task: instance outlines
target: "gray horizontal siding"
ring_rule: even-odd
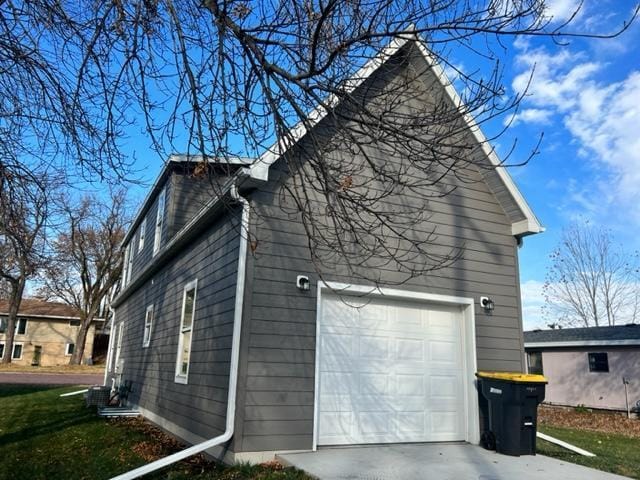
[[[206,438],[214,436],[224,431],[228,389],[231,341],[232,337],[239,240],[238,211],[233,211],[215,222],[149,281],[130,296],[116,311],[116,320],[125,322],[125,334],[122,349],[124,364],[124,380],[132,381],[133,389],[128,400],[187,430]],[[198,278],[196,306],[188,384],[184,385],[174,381],[183,293],[185,283]],[[150,303],[154,305],[155,316],[150,348],[142,348],[145,310]]]
[[[271,180],[250,195],[256,220],[253,232],[257,241],[251,269],[251,288],[245,293],[244,360],[241,371],[242,397],[239,405],[234,448],[237,452],[285,449],[307,449],[312,447],[314,375],[315,369],[317,286],[319,279],[308,251],[308,239],[292,200],[282,185],[290,181],[284,165],[276,164],[270,171]],[[382,207],[385,211],[399,211],[404,201],[419,209],[423,204],[430,214],[414,230],[414,235],[425,235],[434,232],[432,251],[443,254],[454,248],[463,248],[461,259],[452,266],[411,279],[401,285],[396,284],[406,278],[391,267],[378,268],[382,284],[408,290],[473,298],[476,302],[476,336],[478,369],[522,371],[521,310],[518,285],[517,246],[511,232],[512,219],[506,214],[502,204],[479,171],[469,168],[456,175],[447,175],[440,184],[400,197],[392,195]],[[363,284],[338,263],[332,264],[326,262],[323,266],[323,280]],[[492,315],[486,315],[477,303],[483,295],[490,295],[497,306]],[[299,292],[295,285],[296,275],[309,275],[312,289],[307,292]],[[383,153],[372,152],[370,157],[390,162],[400,160]],[[453,188],[453,194],[440,198],[433,196]]]

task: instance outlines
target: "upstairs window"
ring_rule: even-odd
[[[138,248],[138,252],[142,251],[144,247],[146,231],[146,217],[142,222],[140,226],[139,235]]]
[[[20,335],[24,335],[26,334],[27,326],[27,319],[25,318],[18,318],[16,325],[16,334]]]
[[[538,374],[542,375],[543,371],[542,352],[528,352],[527,356],[528,362],[528,372],[531,374]]]
[[[154,237],[153,256],[160,250],[162,232],[164,220],[165,200],[165,188],[159,194],[158,199]]]
[[[152,327],[153,326],[154,308],[152,304],[146,308],[145,318],[143,340],[143,347],[149,347],[151,339]]]
[[[73,327],[77,327],[81,325],[81,321],[78,319],[71,319],[69,322],[69,326]]]
[[[196,300],[197,279],[185,285],[183,292],[183,296],[181,320],[179,334],[178,351],[176,365],[175,382],[187,384],[188,380],[188,376],[194,319]]]
[[[130,245],[127,245],[125,249],[123,265],[122,280],[122,287],[126,286],[128,277],[129,269],[129,255]]]
[[[27,326],[27,318],[21,317],[16,320],[15,326],[15,335],[22,335],[26,334]],[[8,324],[8,318],[3,316],[4,317],[0,317],[0,333],[6,333]]]
[[[135,248],[133,248],[133,244],[129,243],[129,263],[127,266],[127,282],[128,284],[131,279],[131,272],[133,269],[133,253],[135,250]]]
[[[589,369],[590,372],[609,372],[608,355],[605,351],[601,353],[588,353]]]

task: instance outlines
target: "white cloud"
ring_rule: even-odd
[[[583,9],[581,6],[582,2],[579,0],[545,0],[545,16],[549,17],[553,23],[563,23],[571,19],[575,13],[575,18],[581,15]]]
[[[598,207],[603,211],[614,205],[617,209],[635,206],[640,200],[640,136],[637,129],[640,124],[640,71],[632,71],[624,80],[608,84],[598,79],[598,74],[605,71],[606,65],[600,62],[587,61],[582,53],[573,53],[565,49],[556,54],[550,54],[543,48],[531,49],[527,43],[521,42],[515,45],[521,50],[515,62],[523,71],[515,77],[512,83],[514,90],[521,92],[528,86],[527,95],[522,104],[525,109],[513,119],[517,123],[539,123],[553,116],[559,117],[577,145],[579,155],[592,166],[595,173],[586,190],[574,189],[573,195],[586,194],[592,199],[597,199]],[[636,222],[640,222],[640,211],[634,208]],[[529,82],[531,68],[535,68],[533,79]]]
[[[514,126],[520,123],[528,123],[545,124],[549,122],[550,117],[554,111],[547,109],[529,108],[515,114],[511,117],[505,120],[505,125],[509,125]]]

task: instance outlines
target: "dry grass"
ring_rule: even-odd
[[[19,365],[11,363],[12,364],[0,364],[0,372],[33,373],[42,373],[53,374],[57,373],[62,374],[100,374],[104,373],[104,365],[70,365],[48,366],[41,366]]]
[[[538,408],[539,424],[555,427],[569,428],[579,430],[615,434],[635,438],[640,438],[640,420],[634,418],[628,419],[625,416],[618,413],[598,411],[583,411],[572,408],[542,406]]]

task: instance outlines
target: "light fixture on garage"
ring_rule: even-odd
[[[299,290],[304,291],[309,291],[310,289],[310,282],[308,277],[303,275],[299,275],[298,277],[297,275],[296,285]]]
[[[495,307],[494,301],[491,298],[487,297],[480,297],[480,305],[482,306],[486,313],[489,313],[493,311]]]

